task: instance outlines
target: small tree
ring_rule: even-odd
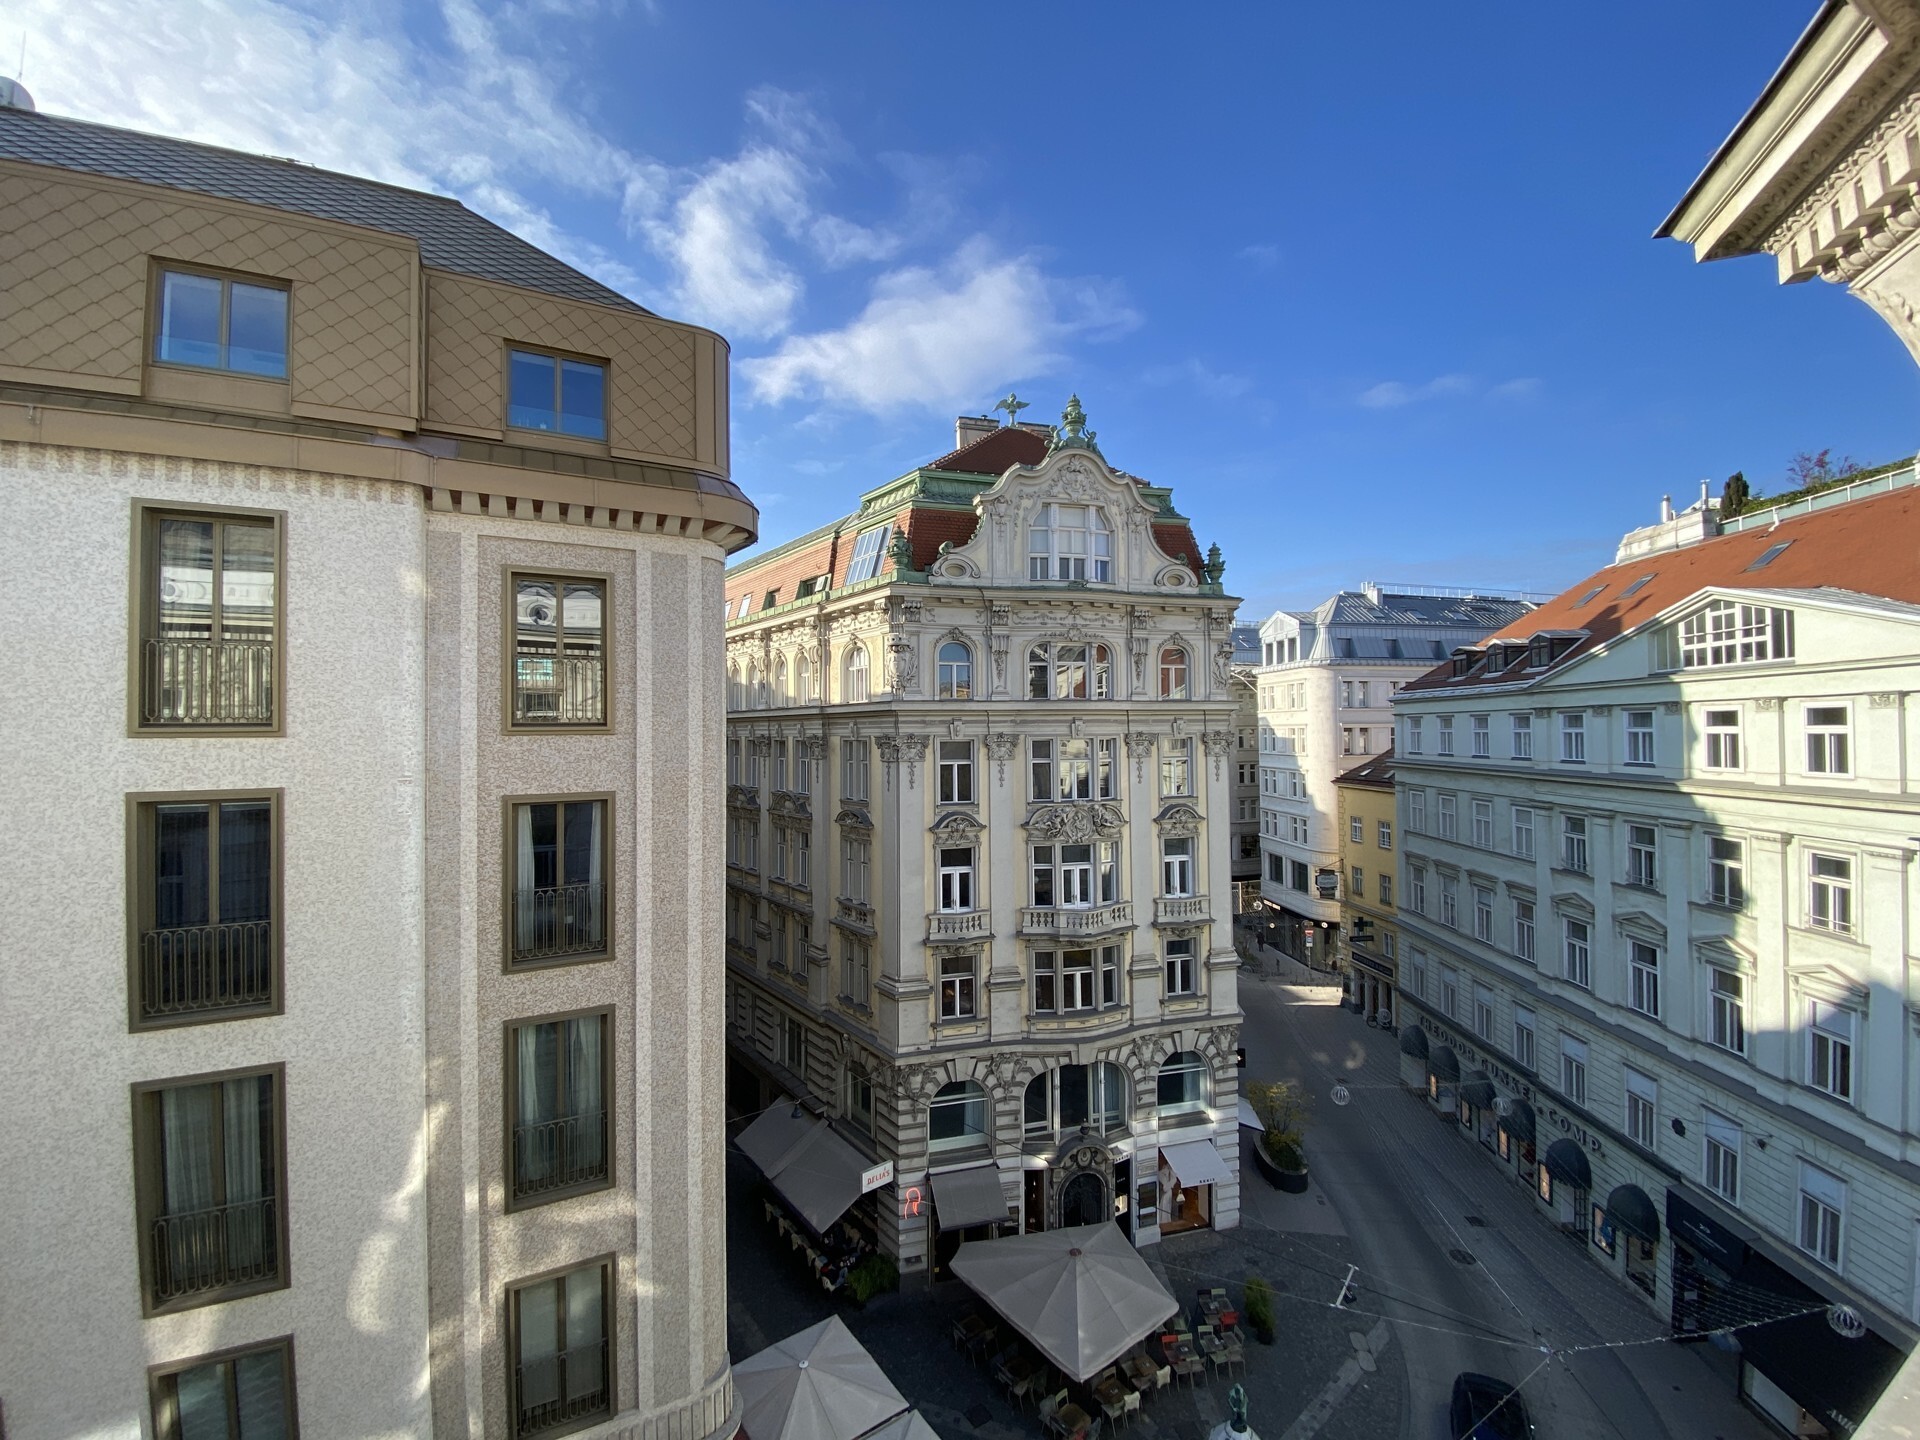
[[[1850,456],[1834,460],[1830,448],[1816,453],[1800,452],[1787,464],[1787,478],[1791,489],[1797,490],[1811,488],[1836,482],[1858,472],[1861,468]]]
[[[1297,1081],[1251,1082],[1245,1087],[1248,1102],[1263,1127],[1262,1142],[1269,1157],[1277,1164],[1288,1169],[1297,1169],[1305,1163],[1301,1146],[1310,1111],[1305,1090]]]
[[[1721,518],[1731,518],[1741,514],[1750,497],[1750,491],[1743,472],[1736,472],[1724,483],[1719,512]]]
[[[1244,1288],[1246,1318],[1256,1337],[1264,1343],[1271,1343],[1275,1329],[1272,1285],[1261,1276],[1253,1275],[1246,1280]]]

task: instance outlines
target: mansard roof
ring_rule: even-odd
[[[1707,589],[1764,592],[1817,591],[1836,597],[1843,592],[1920,605],[1920,485],[1909,484],[1884,493],[1848,500],[1770,525],[1758,525],[1679,549],[1642,556],[1601,569],[1487,638],[1483,645],[1523,644],[1542,631],[1575,638],[1555,659],[1556,670]],[[1403,693],[1455,691],[1481,685],[1514,683],[1513,679],[1478,662],[1465,676],[1454,677],[1450,661],[1403,687]]]

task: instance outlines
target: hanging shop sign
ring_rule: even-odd
[[[862,1194],[866,1194],[892,1183],[894,1179],[894,1161],[888,1160],[863,1170],[861,1178]]]

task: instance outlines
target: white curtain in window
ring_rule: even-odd
[[[516,1032],[517,1105],[516,1180],[522,1188],[549,1178],[553,1161],[553,1149],[544,1131],[539,1129],[558,1117],[556,1062],[557,1025],[531,1024],[519,1027]]]
[[[227,1233],[228,1261],[239,1272],[254,1270],[264,1265],[269,1253],[270,1222],[256,1202],[264,1198],[264,1137],[262,1133],[263,1088],[271,1082],[257,1077],[227,1082],[223,1087],[224,1101],[225,1181],[228,1212]]]
[[[581,1118],[575,1129],[575,1143],[572,1159],[576,1171],[596,1168],[604,1161],[604,1110],[602,1052],[603,1019],[591,1015],[567,1023],[570,1032],[568,1064],[570,1086],[569,1113]]]
[[[516,842],[516,865],[514,884],[517,899],[516,912],[516,949],[523,952],[530,951],[535,947],[537,935],[537,919],[530,895],[534,884],[534,852],[531,805],[515,808]]]
[[[164,1090],[160,1095],[164,1214],[175,1216],[209,1209],[214,1205],[218,1086],[196,1085]]]
[[[591,817],[589,831],[589,851],[587,873],[587,881],[589,888],[589,919],[593,936],[604,937],[604,909],[605,897],[603,881],[603,828],[606,806],[601,802],[591,802],[589,806]]]

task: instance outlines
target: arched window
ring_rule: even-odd
[[[775,707],[783,707],[789,704],[791,699],[788,687],[788,666],[785,655],[775,657],[772,690]]]
[[[794,660],[794,691],[797,703],[804,705],[815,703],[816,699],[813,682],[813,671],[809,657],[803,650]]]
[[[868,655],[864,646],[857,642],[850,646],[844,661],[843,703],[861,703],[869,699],[868,680]]]
[[[1045,504],[1037,508],[1029,529],[1029,578],[1033,580],[1073,580],[1105,582],[1111,580],[1111,532],[1099,508],[1082,505]]]
[[[1197,1112],[1206,1108],[1210,1101],[1211,1075],[1205,1060],[1197,1052],[1175,1052],[1164,1061],[1158,1072],[1157,1093],[1159,1113],[1163,1116]]]
[[[940,645],[937,655],[937,699],[971,699],[971,648],[961,641],[948,641]]]
[[[1029,653],[1029,699],[1111,699],[1111,655],[1108,646],[1043,642],[1032,646]]]
[[[982,1086],[971,1080],[949,1082],[938,1091],[929,1106],[929,1149],[936,1152],[986,1145],[989,1138],[987,1098]]]
[[[734,710],[743,709],[743,694],[740,671],[737,663],[729,663],[727,682],[727,708]]]
[[[1189,671],[1187,651],[1182,646],[1168,645],[1160,651],[1159,686],[1160,699],[1188,700]]]
[[[745,675],[746,701],[746,709],[760,709],[766,707],[766,685],[757,664],[749,662]]]
[[[1126,1080],[1124,1070],[1108,1061],[1087,1065],[1067,1065],[1034,1077],[1026,1089],[1023,1108],[1023,1131],[1029,1139],[1088,1126],[1094,1133],[1109,1134],[1123,1127],[1126,1117]]]

